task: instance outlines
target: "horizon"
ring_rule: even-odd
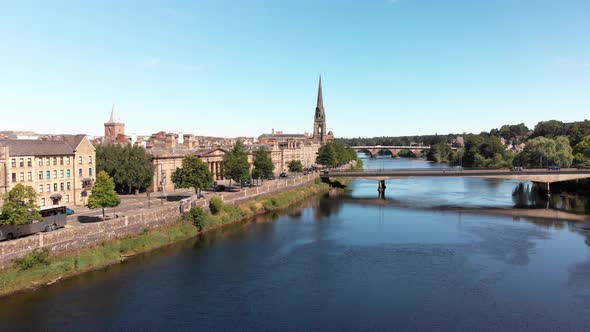
[[[127,134],[149,135],[161,131],[219,137],[257,137],[274,129],[289,133],[312,132],[319,74],[322,78],[327,125],[337,138],[419,136],[440,133],[477,133],[510,124],[525,123],[531,130],[538,122],[554,119],[566,122],[583,121],[590,112],[590,49],[589,2],[575,0],[558,3],[548,0],[477,2],[462,0],[444,2],[409,0],[334,1],[291,1],[273,3],[257,0],[245,4],[227,0],[211,3],[204,1],[176,1],[164,4],[153,1],[139,3],[96,2],[78,3],[59,1],[51,4],[37,1],[10,3],[0,16],[0,26],[6,48],[0,66],[4,78],[0,92],[0,107],[4,116],[0,130],[31,131],[46,134],[54,133],[103,135],[103,124],[108,120],[112,103],[116,103]]]

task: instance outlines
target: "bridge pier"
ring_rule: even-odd
[[[383,194],[384,195],[386,187],[385,182],[385,180],[379,180],[378,191],[380,195],[380,198]]]

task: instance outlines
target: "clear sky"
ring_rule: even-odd
[[[304,0],[78,1],[0,1],[0,130],[32,130],[44,133],[86,133],[101,136],[113,102],[118,104],[120,118],[126,125],[126,133],[148,134],[161,130],[219,136],[257,136],[274,128],[286,132],[311,132],[316,100],[318,74],[322,74],[327,123],[337,137],[391,136],[490,130],[503,124],[523,122],[530,126],[542,120],[576,121],[590,118],[590,0]]]

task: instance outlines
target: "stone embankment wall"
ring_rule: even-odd
[[[180,204],[171,204],[130,212],[118,218],[94,223],[90,223],[75,227],[62,229],[47,233],[40,233],[15,240],[0,242],[0,270],[13,264],[14,259],[22,257],[36,249],[48,248],[52,254],[59,254],[91,247],[102,242],[140,233],[147,229],[164,226],[175,223],[180,215]],[[267,183],[257,187],[248,188],[237,193],[223,193],[226,203],[241,203],[257,197],[276,193],[313,183],[317,176],[311,175],[295,177]],[[197,206],[208,206],[208,200],[196,200]]]

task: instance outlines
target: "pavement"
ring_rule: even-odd
[[[127,213],[151,207],[162,205],[177,204],[182,199],[190,197],[195,194],[195,189],[180,189],[170,192],[165,192],[163,196],[159,193],[150,193],[149,200],[147,193],[120,195],[121,203],[117,208],[105,208],[105,218],[111,218],[117,215],[123,215]],[[102,221],[102,209],[90,209],[86,206],[82,207],[71,207],[75,210],[74,214],[68,216],[67,221],[66,228],[77,227],[82,227],[84,224],[98,222]],[[238,192],[217,192],[206,190],[202,190],[202,194],[207,198],[216,195],[222,194],[225,200],[231,201],[233,197],[242,194]],[[274,180],[264,180],[263,183],[273,183],[277,181],[285,181],[278,177]],[[222,181],[217,181],[218,184],[229,186],[229,179]],[[302,175],[296,175],[288,175],[292,178]],[[235,182],[232,181],[232,185],[235,186]],[[257,181],[253,181],[254,186]]]

